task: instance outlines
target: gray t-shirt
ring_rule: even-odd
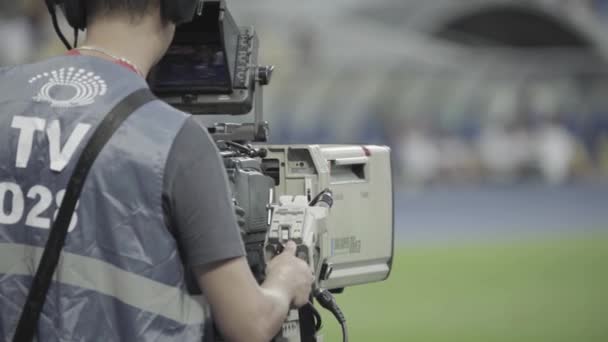
[[[206,129],[191,117],[185,123],[175,140],[168,158],[164,178],[163,205],[166,221],[177,240],[184,261],[188,267],[203,267],[212,263],[238,257],[244,256],[245,252],[235,214],[226,172],[217,147]]]

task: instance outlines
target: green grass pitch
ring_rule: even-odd
[[[565,342],[608,342],[608,234],[599,233],[555,238],[538,238],[509,242],[417,247],[399,247],[397,251],[392,275],[386,282],[349,288],[337,298],[348,321],[350,342],[392,341],[397,342],[416,341],[433,342],[437,341],[490,342],[496,341]],[[340,331],[334,318],[324,312],[324,342],[342,341]]]

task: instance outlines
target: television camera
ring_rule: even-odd
[[[250,266],[258,282],[264,281],[266,262],[282,250],[282,245],[291,239],[298,244],[297,255],[311,265],[316,276],[314,293],[317,303],[331,310],[342,324],[346,339],[345,321],[330,293],[339,293],[346,287],[385,280],[391,272],[393,253],[393,205],[390,149],[382,146],[310,145],[268,145],[269,126],[263,117],[263,87],[270,83],[275,67],[258,65],[258,38],[253,27],[238,27],[223,0],[203,1],[193,21],[178,26],[175,38],[167,54],[150,76],[150,85],[157,96],[179,109],[197,115],[253,115],[253,122],[245,124],[218,123],[208,127],[224,160],[235,202],[241,217],[241,228]],[[292,311],[275,341],[321,341],[319,313],[310,305],[298,311]]]

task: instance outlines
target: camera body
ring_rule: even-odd
[[[323,224],[314,231],[315,239],[314,249],[318,251],[318,260],[312,264],[317,276],[316,287],[331,290],[338,290],[352,286],[386,280],[392,267],[393,247],[393,203],[390,158],[390,148],[381,146],[331,145],[269,145],[263,147],[269,151],[264,159],[266,170],[271,170],[275,180],[275,203],[279,203],[285,196],[294,198],[303,195],[310,202],[313,197],[327,189],[332,192],[333,204]]]
[[[270,83],[274,67],[258,65],[258,38],[253,28],[237,26],[222,0],[206,0],[192,22],[178,26],[176,36],[166,56],[152,72],[148,82],[157,96],[180,110],[199,115],[252,115],[254,120],[249,124],[217,123],[208,128],[222,155],[236,206],[241,216],[241,229],[249,263],[256,280],[264,282],[266,263],[279,252],[289,239],[298,243],[297,256],[309,263],[316,275],[315,288],[340,292],[347,287],[385,280],[389,275],[392,267],[394,234],[393,219],[393,198],[390,149],[382,146],[314,145],[268,145],[269,125],[263,119],[263,87]],[[277,341],[316,341],[318,334],[314,316],[309,310],[292,311]]]
[[[330,213],[318,231],[314,231],[314,246],[308,246],[317,253],[311,265],[317,273],[317,285],[323,289],[336,290],[351,286],[385,280],[390,273],[393,253],[393,205],[389,147],[380,146],[318,145],[275,145],[257,144],[249,146],[251,152],[237,151],[221,142],[220,147],[228,174],[236,204],[244,210],[242,230],[248,253],[248,259],[259,282],[263,281],[266,260],[273,254],[267,247],[269,243],[282,243],[294,238],[292,230],[284,233],[280,226],[278,233],[273,220],[281,206],[276,204],[286,197],[291,198],[302,197],[306,199],[304,207],[308,207],[314,196],[329,188],[332,192],[333,202]],[[249,157],[254,151],[262,151],[259,157]]]

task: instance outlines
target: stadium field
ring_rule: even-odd
[[[350,342],[392,341],[396,342],[417,341],[454,341],[473,342],[513,341],[548,342],[565,341],[608,342],[608,233],[585,233],[577,236],[543,237],[507,242],[484,242],[454,245],[405,247],[398,248],[392,275],[387,282],[350,288],[336,298],[348,319]],[[324,341],[341,341],[340,329],[333,317],[324,313]]]

